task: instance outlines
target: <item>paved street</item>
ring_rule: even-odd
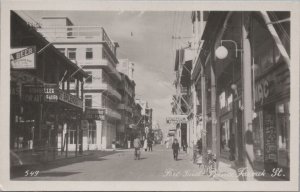
[[[142,152],[141,160],[134,160],[133,155],[133,149],[122,150],[107,152],[98,152],[91,156],[82,157],[75,159],[61,160],[50,164],[46,166],[40,166],[33,168],[23,170],[24,174],[26,170],[33,171],[39,170],[38,176],[28,176],[26,177],[22,175],[23,173],[18,172],[19,177],[14,178],[14,180],[61,180],[102,181],[130,181],[165,180],[163,181],[172,180],[182,180],[186,181],[191,180],[191,181],[200,180],[210,180],[209,176],[203,176],[197,166],[193,165],[185,152],[180,151],[178,161],[173,160],[171,149],[165,149],[165,147],[161,145],[155,145],[152,152]]]

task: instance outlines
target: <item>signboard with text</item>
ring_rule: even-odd
[[[62,102],[81,108],[83,107],[83,103],[81,99],[78,97],[58,88],[56,84],[49,84],[46,83],[42,84],[24,84],[22,90],[22,100],[26,102],[44,103],[45,102],[58,102],[58,101]]]
[[[104,109],[87,109],[85,112],[85,118],[89,120],[99,120],[104,121],[105,119],[106,110]]]
[[[35,69],[36,67],[36,47],[34,46],[29,46],[31,47],[15,48],[11,49],[10,61],[11,63],[11,68],[16,69]]]
[[[22,97],[25,102],[38,102],[36,103],[45,102],[57,102],[58,98],[57,93],[57,88],[56,90],[57,85],[55,84],[27,84],[23,85]]]
[[[58,91],[58,97],[59,101],[61,101],[77,107],[82,108],[83,108],[83,101],[79,98],[74,95],[71,94],[67,92],[60,89]]]

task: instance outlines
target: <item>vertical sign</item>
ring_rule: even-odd
[[[271,170],[276,167],[277,161],[277,134],[275,124],[275,115],[273,114],[268,113],[264,111],[263,116],[264,137],[264,159],[266,170]]]

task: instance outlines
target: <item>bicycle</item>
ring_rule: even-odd
[[[140,148],[135,148],[135,152],[134,155],[135,155],[134,159],[137,160],[135,159],[140,160],[140,157],[141,153]]]

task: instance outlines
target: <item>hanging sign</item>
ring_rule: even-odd
[[[71,94],[63,90],[59,89],[58,90],[58,100],[62,102],[67,103],[76,107],[83,108],[83,101],[79,98],[74,95]]]
[[[174,124],[181,123],[186,123],[188,122],[187,115],[172,115],[174,116],[170,116],[166,118],[166,122],[169,124],[176,123]]]
[[[104,109],[86,109],[85,113],[85,117],[86,119],[95,120],[99,120],[104,121],[105,119],[106,110]]]
[[[36,47],[34,46],[29,46],[31,47],[15,48],[11,49],[10,62],[11,60],[11,68],[16,69],[35,69],[36,67]]]

